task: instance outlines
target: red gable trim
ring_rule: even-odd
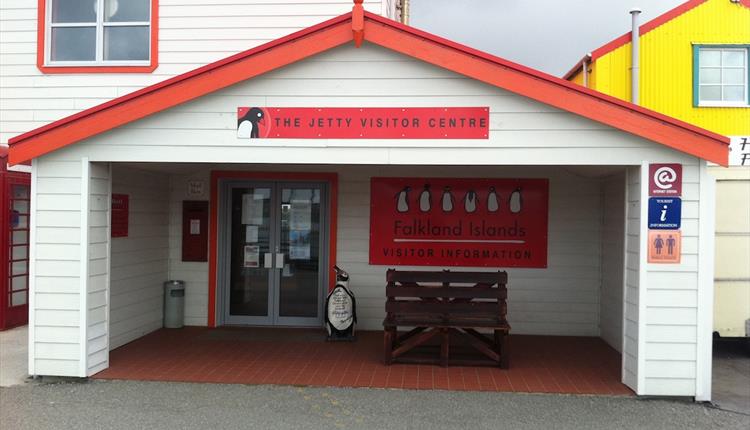
[[[532,69],[401,24],[365,11],[364,34],[365,40],[426,62],[580,115],[704,159],[726,166],[728,155],[728,138]],[[307,29],[127,95],[11,139],[10,163],[28,160],[149,115],[335,47],[353,40],[351,14],[346,14]]]
[[[692,9],[704,3],[709,0],[690,0],[641,25],[638,32],[642,36],[651,31]],[[631,42],[632,38],[632,33],[628,32],[591,52],[591,57],[590,61],[595,61],[605,55],[626,44]],[[563,77],[563,79],[570,80],[582,67],[583,58],[569,71]],[[750,3],[750,0],[743,0],[741,1]]]

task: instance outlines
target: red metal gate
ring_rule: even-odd
[[[0,203],[2,207],[0,211],[0,258],[2,262],[0,272],[0,330],[27,324],[28,320],[29,274],[29,225],[30,203],[30,173],[7,171],[5,159],[0,159]]]

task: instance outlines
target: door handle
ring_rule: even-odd
[[[275,258],[275,264],[276,268],[281,269],[283,269],[284,265],[284,253],[276,253]]]
[[[273,260],[272,253],[264,253],[264,268],[270,269],[273,268]]]

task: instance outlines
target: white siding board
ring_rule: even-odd
[[[69,376],[77,374],[79,370],[79,361],[74,359],[73,360],[69,360],[58,358],[49,359],[43,358],[38,358],[34,360],[35,374],[49,376]]]

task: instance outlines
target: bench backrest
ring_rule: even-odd
[[[423,316],[427,318],[448,318],[455,317],[505,320],[507,312],[507,273],[503,271],[489,272],[413,271],[398,271],[390,268],[387,272],[386,301],[386,312],[391,316]]]

